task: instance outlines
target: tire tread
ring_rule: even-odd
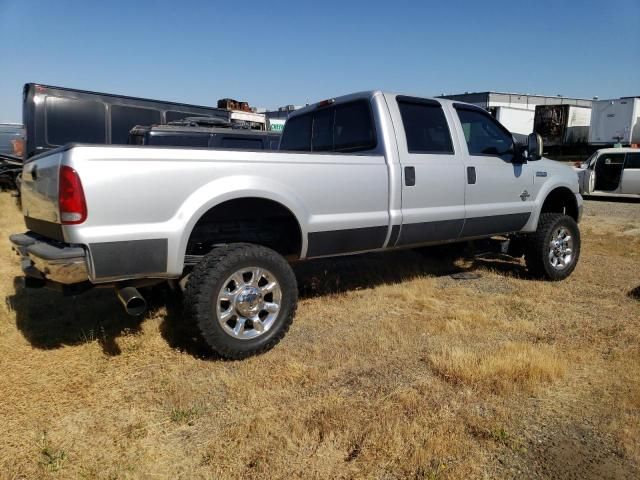
[[[259,245],[243,243],[236,243],[217,247],[205,256],[199,264],[195,266],[189,277],[185,291],[185,310],[187,314],[195,323],[200,333],[206,342],[217,354],[227,359],[238,360],[263,353],[274,347],[287,333],[293,321],[297,305],[297,287],[294,275],[285,259],[276,252],[268,248]],[[281,289],[289,288],[293,298],[292,306],[286,317],[274,335],[266,342],[255,349],[247,350],[239,350],[229,346],[213,327],[215,320],[215,313],[212,309],[211,293],[216,284],[225,273],[231,264],[242,261],[249,257],[253,257],[257,254],[267,258],[272,262],[285,264],[290,274],[281,280]]]
[[[566,278],[572,273],[576,266],[578,261],[581,247],[580,234],[578,227],[573,218],[561,213],[551,212],[540,214],[537,230],[526,238],[525,253],[525,259],[527,268],[532,276],[539,278],[545,278],[549,280],[556,281]],[[574,242],[574,261],[567,269],[559,271],[552,268],[547,261],[548,235],[550,231],[556,227],[561,221],[567,222],[573,231],[576,238]]]

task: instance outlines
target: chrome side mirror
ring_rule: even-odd
[[[542,158],[543,144],[542,139],[540,135],[536,133],[532,133],[528,135],[527,148],[528,159],[533,161]]]

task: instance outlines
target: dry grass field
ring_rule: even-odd
[[[464,260],[438,254],[436,259],[408,251],[297,265],[302,297],[293,327],[282,343],[265,355],[234,363],[212,358],[189,326],[181,323],[179,300],[167,291],[153,291],[150,312],[141,320],[126,316],[111,290],[94,290],[73,300],[46,290],[24,290],[16,258],[10,250],[7,235],[25,228],[12,198],[0,193],[0,356],[0,478],[213,478],[374,478],[387,479],[496,478],[640,478],[640,204],[588,202],[582,225],[584,252],[575,273],[565,282],[548,283],[527,279],[522,264],[502,259]],[[480,274],[476,279],[453,279],[451,273],[470,270]]]

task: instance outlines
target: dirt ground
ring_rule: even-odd
[[[159,288],[150,293],[151,310],[142,320],[126,316],[111,290],[94,290],[76,298],[64,298],[51,291],[25,289],[6,236],[25,229],[10,194],[0,193],[0,378],[0,478],[320,478],[438,479],[443,478],[640,478],[640,204],[587,202],[582,224],[583,250],[578,268],[568,280],[556,284],[530,280],[520,262],[493,257],[472,261],[438,253],[431,256],[405,251],[301,264],[296,269],[302,295],[297,317],[284,341],[267,354],[236,363],[212,357],[190,326],[182,322],[179,297]],[[459,271],[479,272],[479,278],[462,280],[450,276]]]

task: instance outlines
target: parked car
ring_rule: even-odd
[[[165,124],[188,117],[214,117],[230,123],[230,112],[222,109],[88,91],[29,83],[24,86],[23,103],[23,120],[26,132],[26,147],[24,153],[24,159],[72,142],[98,144],[127,144],[130,130],[137,125]]]
[[[281,134],[271,132],[245,129],[224,128],[205,126],[211,123],[209,119],[193,118],[188,118],[177,124],[148,126],[136,126],[130,131],[129,144],[134,145],[195,147],[230,149],[261,150],[277,150]],[[219,122],[213,122],[213,125],[219,125]]]
[[[22,206],[28,233],[10,236],[30,286],[52,286],[74,294],[95,286],[112,286],[129,313],[140,314],[146,304],[136,287],[165,281],[184,286],[186,311],[210,346],[223,357],[241,358],[265,351],[279,342],[291,325],[296,308],[298,289],[289,261],[455,242],[505,235],[522,245],[527,267],[533,275],[561,281],[572,273],[580,255],[579,221],[583,204],[572,167],[540,158],[542,146],[537,135],[530,135],[526,150],[515,144],[511,134],[483,108],[446,99],[428,99],[371,91],[323,101],[293,112],[285,125],[279,152],[208,149],[69,145],[31,159],[23,169]]]
[[[587,195],[596,194],[625,194],[640,195],[640,148],[608,148],[598,150],[584,162],[575,167],[579,180],[580,192]]]

